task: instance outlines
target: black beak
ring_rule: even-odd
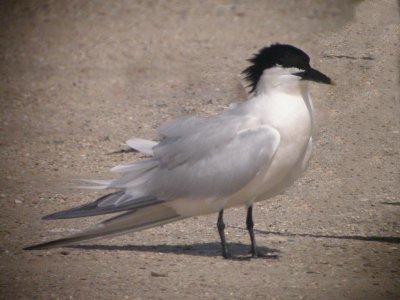
[[[303,80],[313,81],[319,83],[329,84],[334,85],[334,83],[330,78],[319,71],[310,67],[304,71],[297,73],[294,75],[300,76],[302,79]]]

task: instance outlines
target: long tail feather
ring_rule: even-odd
[[[123,234],[129,232],[138,231],[165,224],[186,218],[176,213],[173,209],[163,204],[158,204],[152,206],[141,208],[112,218],[104,221],[87,230],[69,237],[59,239],[24,248],[24,250],[36,250],[54,248],[72,245],[85,241]]]
[[[136,198],[130,195],[125,193],[125,191],[118,191],[101,197],[94,202],[77,207],[47,215],[41,219],[45,220],[66,219],[84,217],[106,214],[114,213],[124,211],[132,210],[144,207],[161,203],[162,201],[153,196],[147,196]]]

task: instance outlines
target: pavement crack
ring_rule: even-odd
[[[348,59],[351,60],[373,60],[375,59],[371,56],[362,56],[358,57],[345,55],[323,55],[323,57],[328,58]]]

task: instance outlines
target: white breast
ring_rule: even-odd
[[[230,198],[228,206],[242,205],[245,201],[249,204],[255,201],[260,201],[279,193],[299,176],[307,163],[310,157],[312,142],[312,107],[310,97],[297,94],[287,94],[283,93],[279,95],[275,94],[273,98],[268,98],[268,101],[260,101],[254,105],[255,110],[263,123],[270,125],[279,131],[281,138],[281,143],[270,165],[264,166],[253,180],[242,189]]]

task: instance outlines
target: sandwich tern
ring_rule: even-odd
[[[161,138],[159,142],[135,138],[126,142],[129,146],[149,156],[142,160],[114,167],[110,170],[121,175],[114,180],[89,180],[93,189],[110,189],[115,190],[91,203],[45,216],[45,220],[76,218],[121,212],[121,213],[86,230],[68,237],[28,247],[27,250],[61,247],[99,238],[137,231],[200,215],[218,213],[217,226],[221,241],[223,258],[232,257],[225,240],[223,214],[226,208],[244,205],[247,209],[246,223],[251,242],[251,257],[263,256],[257,249],[253,228],[253,204],[281,193],[296,180],[307,167],[311,155],[314,126],[313,107],[308,88],[308,81],[326,84],[333,84],[330,78],[310,66],[310,58],[305,52],[293,46],[284,44],[274,44],[262,49],[249,59],[250,66],[242,72],[252,93],[247,101],[230,107],[220,115],[205,118],[192,116],[179,118],[161,127],[159,133]]]

